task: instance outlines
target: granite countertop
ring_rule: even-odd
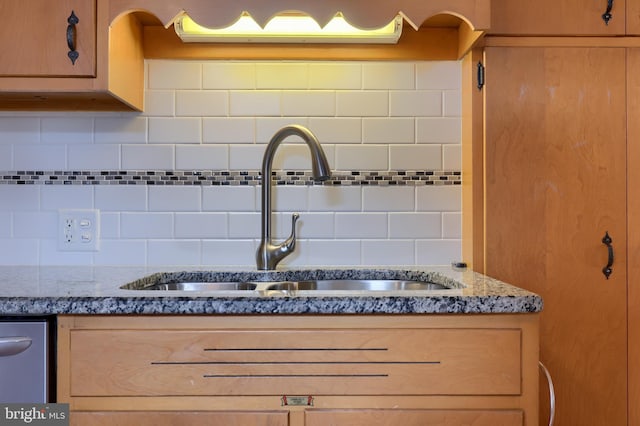
[[[390,267],[328,268],[320,267],[278,270],[274,273],[241,268],[147,267],[87,266],[0,266],[0,315],[99,314],[372,314],[532,313],[542,311],[543,304],[540,296],[508,284],[468,270],[457,270],[451,267]],[[224,281],[244,279],[271,281],[305,277],[315,278],[346,277],[395,278],[399,276],[442,283],[451,289],[425,292],[417,291],[303,292],[291,293],[244,291],[207,293],[125,289],[119,287],[128,284],[134,288],[143,287],[165,272],[171,272],[178,277],[185,276]]]

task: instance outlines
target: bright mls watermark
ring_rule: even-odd
[[[25,425],[48,426],[69,426],[69,404],[57,404],[53,403],[43,404],[0,404],[0,426],[11,425]]]

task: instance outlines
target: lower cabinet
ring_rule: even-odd
[[[312,316],[63,316],[58,318],[58,402],[69,402],[72,425],[194,425],[198,424],[322,426],[331,425],[487,425],[532,426],[538,424],[538,314],[515,314],[511,315]]]

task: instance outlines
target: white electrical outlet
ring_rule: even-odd
[[[79,209],[75,210],[59,210],[58,233],[58,249],[61,251],[98,251],[100,238],[100,217],[99,210],[95,209]]]

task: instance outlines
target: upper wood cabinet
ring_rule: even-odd
[[[91,77],[95,76],[96,60],[96,1],[61,0],[54,2],[47,0],[32,0],[27,2],[2,2],[0,9],[3,19],[3,24],[0,28],[0,69],[0,76],[76,76]]]
[[[614,0],[610,13],[611,17],[607,25],[602,16],[607,10],[608,0],[517,0],[491,0],[491,26],[490,33],[500,35],[559,35],[608,36],[640,33],[640,17],[636,18],[637,22],[634,26],[632,8],[640,13],[640,0],[619,0]],[[628,24],[624,22],[629,15]]]
[[[0,2],[0,13],[4,21],[0,31],[0,110],[141,110],[143,106],[144,58],[142,52],[142,26],[135,14],[124,15],[113,21],[109,20],[109,4],[107,0],[25,0]]]

